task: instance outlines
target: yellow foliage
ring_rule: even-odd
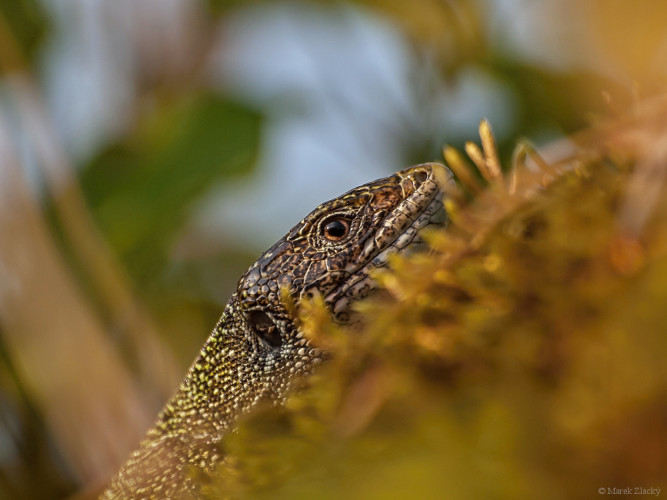
[[[659,132],[636,126],[602,132],[564,165],[550,167],[539,157],[542,169],[529,169],[523,164],[532,153],[522,155],[509,176],[489,175],[490,186],[468,202],[459,192],[446,231],[430,234],[431,254],[394,258],[391,271],[376,276],[384,291],[358,306],[364,326],[353,330],[333,325],[317,300],[305,307],[304,325],[314,341],[331,352],[331,359],[281,408],[263,408],[242,422],[238,430],[223,442],[229,458],[208,490],[212,498],[509,498],[595,498],[603,488],[667,488],[667,326],[667,201],[662,184],[667,165]],[[643,191],[630,188],[649,171],[660,195],[642,199]],[[490,151],[471,148],[476,165],[488,165]],[[629,148],[627,140],[656,147]],[[631,151],[633,162],[617,162],[609,158],[628,158]],[[457,158],[449,149],[447,159]]]

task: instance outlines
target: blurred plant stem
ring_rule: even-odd
[[[39,209],[27,187],[7,142],[6,133],[1,131],[3,193],[0,199],[0,232],[4,243],[0,247],[0,265],[3,273],[0,313],[7,350],[30,398],[42,414],[69,466],[80,480],[85,482],[105,478],[138,439],[134,422],[149,423],[152,410],[133,383],[132,378],[107,337],[103,327],[83,297],[59,254]]]
[[[75,256],[97,294],[104,316],[112,318],[112,323],[105,328],[93,307],[84,298],[64,261],[40,210],[40,203],[27,186],[1,120],[0,125],[0,176],[2,180],[0,202],[0,270],[3,276],[0,291],[0,318],[8,349],[29,394],[49,425],[76,475],[83,480],[104,479],[112,472],[138,440],[137,430],[146,427],[157,408],[177,384],[178,370],[171,354],[160,340],[151,319],[137,298],[127,277],[94,224],[67,157],[59,142],[33,79],[5,20],[0,15],[0,73],[5,75],[5,88],[26,136],[30,138],[68,248]],[[135,385],[131,371],[110,342],[108,329],[121,334],[139,373],[140,388]]]
[[[107,316],[113,319],[112,329],[124,337],[139,370],[139,378],[146,386],[147,394],[160,394],[160,401],[169,395],[178,382],[179,374],[172,356],[160,340],[150,317],[137,298],[123,269],[111,252],[93,221],[71,166],[49,123],[48,117],[33,83],[27,77],[13,77],[8,83],[26,130],[30,131],[47,186],[51,195],[60,226],[66,235],[68,246],[79,260],[97,293]]]

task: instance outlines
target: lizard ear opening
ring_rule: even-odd
[[[270,347],[277,348],[281,346],[283,342],[279,331],[272,319],[264,312],[260,310],[252,310],[247,313],[247,317],[253,329],[261,340]]]

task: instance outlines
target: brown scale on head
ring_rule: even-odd
[[[299,330],[298,321],[280,298],[285,289],[297,308],[303,298],[320,293],[336,321],[348,322],[352,303],[366,296],[374,287],[368,271],[386,265],[388,255],[424,246],[419,231],[427,226],[444,225],[447,221],[442,202],[442,189],[450,179],[450,172],[438,164],[423,164],[356,188],[318,207],[261,256],[242,277],[219,322],[177,392],[163,409],[156,424],[113,481],[102,498],[197,498],[192,471],[211,472],[223,457],[218,443],[240,415],[263,399],[279,403],[284,399],[295,376],[309,373],[321,360],[322,353],[310,346]]]

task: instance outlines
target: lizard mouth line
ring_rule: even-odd
[[[452,176],[448,169],[438,164],[424,164],[402,171],[397,174],[403,181],[410,179],[416,188],[408,195],[386,216],[377,232],[364,243],[364,247],[358,259],[349,270],[350,274],[341,285],[327,295],[324,300],[330,306],[335,319],[340,322],[348,322],[350,318],[350,305],[368,295],[376,286],[370,275],[372,270],[387,266],[391,255],[399,252],[404,253],[426,248],[426,244],[422,237],[422,230],[427,227],[445,227],[448,219],[443,202],[443,191],[446,184],[451,181]]]

